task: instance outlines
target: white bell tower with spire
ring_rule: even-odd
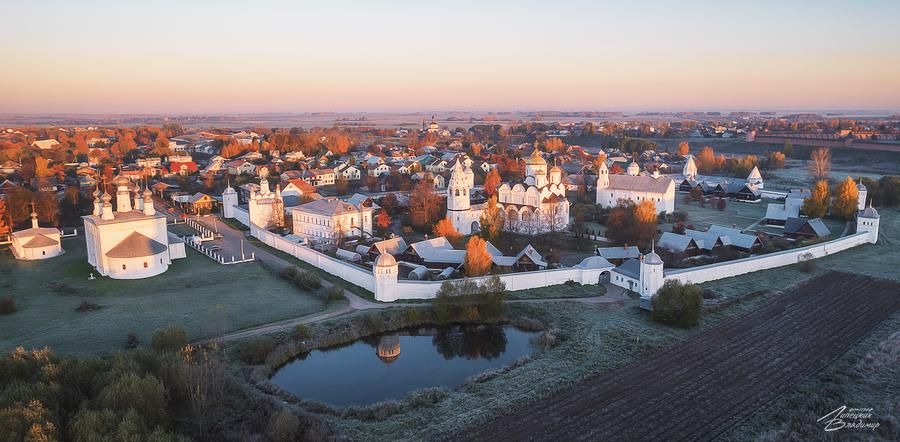
[[[452,168],[451,176],[447,188],[447,216],[453,224],[456,230],[464,234],[471,234],[471,229],[472,219],[469,179],[463,166],[460,161],[457,161]]]
[[[655,253],[655,239],[651,246],[651,253],[640,256],[640,294],[642,298],[652,298],[662,286],[664,282],[664,264],[660,256]]]
[[[234,218],[235,216],[234,211],[238,204],[238,197],[237,193],[234,188],[230,187],[230,177],[227,182],[227,186],[224,191],[222,196],[223,198],[223,216],[226,218]]]

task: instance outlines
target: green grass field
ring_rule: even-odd
[[[18,311],[12,315],[0,316],[0,351],[9,351],[18,346],[29,348],[48,346],[60,353],[69,354],[101,353],[122,348],[129,332],[136,332],[142,344],[148,344],[155,330],[175,324],[185,327],[191,339],[205,337],[213,327],[231,331],[279,320],[311,314],[326,309],[322,302],[254,263],[223,266],[188,248],[188,258],[174,261],[168,271],[156,277],[138,280],[116,280],[105,278],[89,281],[88,276],[91,269],[86,258],[84,237],[63,240],[66,253],[50,260],[33,262],[15,261],[8,250],[0,250],[0,298],[14,298]],[[75,310],[84,300],[101,306],[98,310],[79,312]]]

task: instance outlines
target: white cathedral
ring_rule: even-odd
[[[115,211],[111,203],[113,197],[105,191],[101,196],[99,189],[94,192],[94,208],[92,214],[82,217],[84,222],[88,261],[101,275],[116,279],[137,279],[155,276],[165,272],[173,259],[185,257],[184,244],[167,231],[165,216],[156,213],[150,191],[135,192],[133,207],[127,178],[121,176],[112,181],[116,188],[116,206]]]
[[[674,212],[675,190],[675,182],[671,177],[661,176],[657,171],[652,174],[641,173],[640,168],[636,162],[632,161],[627,170],[627,174],[618,174],[610,175],[605,161],[599,167],[596,188],[596,204],[606,208],[617,207],[619,200],[630,200],[637,203],[647,200],[654,202],[657,213],[670,213]]]
[[[547,171],[547,162],[543,159],[539,150],[535,149],[526,161],[525,178],[520,182],[508,182],[501,185],[498,190],[498,206],[503,217],[503,230],[526,234],[537,234],[563,230],[568,226],[570,204],[566,197],[566,189],[562,182],[562,169],[556,166]],[[447,216],[457,230],[463,234],[470,234],[480,230],[480,219],[485,209],[485,204],[471,205],[471,191],[474,186],[474,174],[470,168],[457,162],[453,167],[447,190]]]

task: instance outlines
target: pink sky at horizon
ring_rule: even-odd
[[[464,4],[451,11],[424,6],[416,10],[386,11],[378,1],[341,16],[341,20],[311,20],[317,17],[332,17],[342,6],[332,4],[306,4],[304,8],[270,2],[260,4],[260,26],[247,26],[245,9],[223,1],[215,8],[199,5],[179,6],[177,16],[147,10],[144,22],[166,26],[133,26],[131,6],[105,4],[108,21],[65,32],[67,22],[89,23],[92,9],[40,1],[11,6],[16,14],[45,21],[47,33],[30,33],[27,19],[1,29],[0,59],[12,60],[0,75],[0,113],[135,113],[392,112],[427,110],[539,110],[842,109],[900,110],[900,27],[887,24],[897,18],[898,2],[871,2],[872,9],[882,8],[879,16],[844,10],[840,2],[817,4],[817,10],[792,9],[761,1],[754,12],[726,6],[719,22],[697,19],[710,4],[693,5],[667,12],[665,3],[650,2],[661,12],[632,20],[643,5],[598,7],[572,0],[558,5],[585,8],[597,21],[525,5],[516,10]],[[421,23],[430,14],[441,14],[442,22]],[[371,23],[387,23],[373,29]]]

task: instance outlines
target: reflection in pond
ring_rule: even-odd
[[[301,398],[315,400],[338,406],[364,405],[389,399],[401,399],[413,390],[429,387],[457,387],[467,378],[488,369],[511,364],[518,358],[532,353],[531,338],[537,334],[509,326],[489,325],[456,326],[409,330],[365,338],[341,347],[313,351],[295,359],[278,369],[271,379],[273,383]]]

